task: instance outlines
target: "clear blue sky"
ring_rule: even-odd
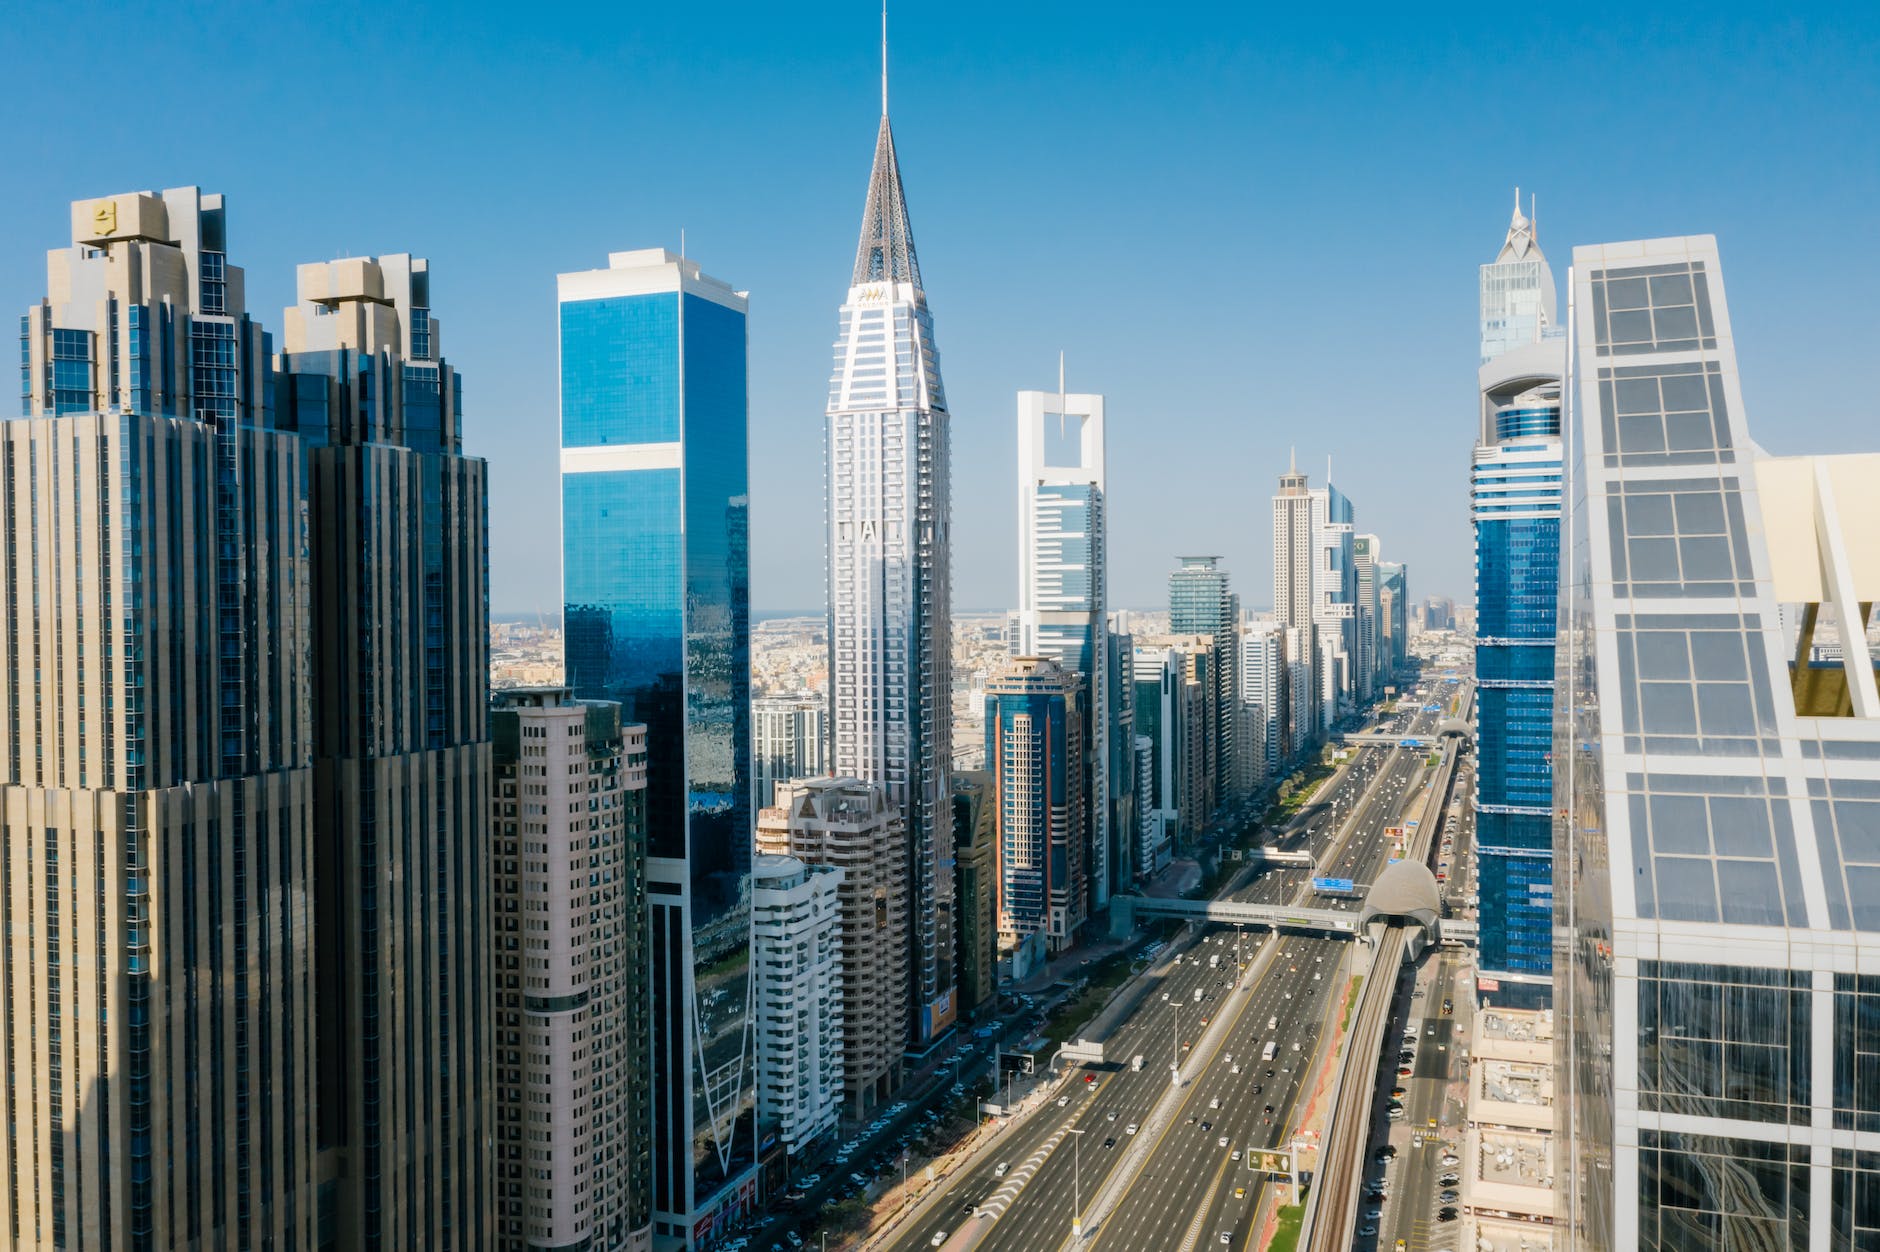
[[[1475,414],[1476,270],[1499,246],[1515,184],[1540,194],[1540,240],[1562,277],[1573,243],[1710,231],[1720,237],[1752,430],[1778,453],[1880,448],[1880,262],[1880,22],[1873,4],[1756,15],[1719,6],[1521,7],[953,2],[897,5],[892,21],[894,121],[954,417],[955,605],[998,608],[1014,601],[1014,391],[1055,385],[1057,351],[1068,352],[1070,386],[1109,395],[1113,604],[1157,606],[1175,553],[1221,552],[1250,606],[1270,601],[1270,490],[1292,444],[1317,483],[1327,458],[1388,557],[1409,561],[1416,593],[1472,594],[1465,481]],[[836,310],[848,280],[877,115],[876,9],[870,0],[519,5],[162,5],[93,12],[37,1],[11,6],[0,52],[8,118],[0,130],[0,307],[21,311],[44,291],[43,252],[67,240],[70,199],[194,183],[230,196],[231,259],[247,268],[250,312],[278,331],[297,261],[406,250],[431,257],[447,355],[465,375],[468,444],[492,462],[492,606],[500,613],[558,606],[554,275],[604,265],[609,250],[678,244],[681,227],[706,270],[751,292],[754,601],[760,609],[821,606],[821,428]]]

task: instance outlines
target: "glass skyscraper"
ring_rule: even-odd
[[[950,420],[890,124],[884,84],[883,106],[850,288],[841,310],[826,416],[826,463],[831,766],[835,775],[878,784],[905,813],[911,893],[909,1039],[918,1050],[947,1028],[956,1016],[951,799]]]
[[[1047,658],[1018,658],[988,682],[986,701],[986,758],[993,785],[998,854],[997,921],[1002,947],[1016,946],[1035,934],[1044,934],[1049,952],[1061,952],[1076,942],[1088,917],[1083,808],[1086,796],[1081,677]]]
[[[1234,772],[1234,729],[1240,692],[1237,677],[1239,658],[1237,639],[1239,612],[1239,598],[1228,590],[1228,573],[1219,567],[1219,556],[1182,556],[1180,566],[1169,575],[1170,633],[1178,635],[1206,635],[1212,640],[1212,664],[1209,676],[1215,687],[1212,724],[1206,729],[1207,749],[1215,793],[1207,798],[1204,808],[1209,814],[1226,799]]]
[[[1880,792],[1880,693],[1869,639],[1880,577],[1880,455],[1771,458],[1751,440],[1715,238],[1693,236],[1576,248],[1573,260],[1568,496],[1555,719],[1556,1002],[1559,1048],[1559,1239],[1579,1250],[1871,1248],[1880,1237]]]
[[[1560,551],[1561,397],[1564,339],[1542,334],[1554,321],[1552,274],[1518,205],[1498,260],[1482,267],[1480,422],[1473,458],[1472,495],[1476,574],[1477,759],[1475,804],[1480,936],[1479,995],[1488,1002],[1516,1007],[1539,1007],[1548,1001],[1552,951],[1551,768],[1555,618]],[[1513,343],[1514,328],[1527,328],[1529,339]]]
[[[564,626],[568,683],[579,697],[620,701],[624,719],[647,726],[647,883],[650,923],[654,1235],[700,1241],[755,1201],[747,1009],[751,812],[746,296],[702,273],[696,263],[658,249],[612,254],[606,269],[559,276]]]
[[[1131,859],[1112,837],[1111,740],[1115,715],[1106,607],[1107,566],[1103,396],[1022,390],[1018,395],[1020,654],[1048,658],[1084,679],[1082,744],[1089,764],[1081,773],[1089,792],[1081,808],[1087,829],[1081,832],[1092,910],[1105,907],[1114,888],[1113,866]]]

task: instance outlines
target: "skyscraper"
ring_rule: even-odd
[[[500,1225],[492,1244],[504,1252],[582,1245],[628,1249],[650,1248],[650,1027],[644,999],[647,924],[645,880],[646,728],[623,724],[617,702],[574,700],[565,688],[507,690],[494,695],[491,717],[496,783],[493,799],[497,985],[492,1004],[503,1060],[495,1087],[496,1188]]]
[[[983,1010],[996,1008],[997,920],[997,849],[996,794],[989,771],[960,771],[952,774],[956,860],[960,1013],[966,1017],[975,1017]]]
[[[1408,631],[1408,596],[1407,567],[1404,563],[1384,561],[1378,565],[1379,588],[1380,661],[1393,673],[1403,666],[1407,653]]]
[[[911,900],[909,1038],[918,1049],[946,1029],[955,1016],[951,798],[950,455],[949,419],[933,329],[920,273],[887,110],[884,45],[883,106],[851,285],[840,315],[826,427],[831,760],[835,774],[880,784],[905,815]]]
[[[700,1241],[735,1217],[751,1196],[731,1183],[751,1171],[752,1134],[737,1128],[751,1110],[747,999],[751,822],[746,298],[686,259],[655,249],[611,254],[608,268],[559,276],[563,586],[567,680],[578,697],[620,701],[624,718],[647,725],[649,968],[652,1030],[653,1202],[655,1236]]]
[[[909,895],[905,871],[905,828],[899,809],[887,801],[881,788],[852,779],[804,779],[779,785],[773,806],[760,812],[756,838],[759,853],[790,855],[811,865],[832,865],[843,872],[837,895],[842,911],[844,1080],[849,1117],[865,1119],[890,1099],[902,1081],[905,1032],[900,1007],[906,1003],[907,966],[905,958]]]
[[[1880,1229],[1880,1167],[1868,1144],[1880,1125],[1874,1025],[1880,1010],[1880,689],[1865,636],[1880,583],[1880,455],[1768,458],[1751,438],[1715,238],[1699,236],[1575,248],[1572,272],[1568,502],[1555,719],[1556,1010],[1559,1022],[1559,1231],[1573,1249],[1858,1247]]]
[[[1278,625],[1285,631],[1304,631],[1303,637],[1286,636],[1286,652],[1292,662],[1303,665],[1311,677],[1307,689],[1316,689],[1319,666],[1314,590],[1315,533],[1314,502],[1306,475],[1298,472],[1295,457],[1280,480],[1274,498],[1273,544],[1274,610]],[[1310,696],[1304,702],[1286,701],[1283,759],[1289,759],[1320,739],[1320,705]]]
[[[1167,864],[1180,831],[1182,773],[1184,752],[1185,674],[1179,659],[1170,649],[1138,645],[1133,648],[1133,711],[1140,759],[1138,793],[1139,825],[1136,872],[1140,876],[1155,873]]]
[[[1380,668],[1378,662],[1378,604],[1377,563],[1381,554],[1381,542],[1375,534],[1357,534],[1353,540],[1353,557],[1357,600],[1355,614],[1357,647],[1355,657],[1357,697],[1367,703],[1377,699]]]
[[[781,697],[755,700],[752,707],[753,769],[755,805],[759,808],[768,807],[774,801],[774,788],[778,783],[806,777],[827,776],[827,703],[823,700],[806,697]]]
[[[1324,488],[1311,489],[1312,531],[1312,609],[1319,649],[1320,729],[1327,732],[1355,701],[1354,660],[1356,653],[1356,628],[1357,575],[1354,551],[1355,529],[1353,508],[1348,498],[1329,482]]]
[[[1020,655],[1050,658],[1084,680],[1082,743],[1089,760],[1083,774],[1088,793],[1082,805],[1091,909],[1104,908],[1116,884],[1112,878],[1110,739],[1112,728],[1111,664],[1108,656],[1104,404],[1101,395],[1020,391],[1018,399]]]
[[[491,744],[488,726],[487,466],[463,453],[461,379],[445,358],[425,259],[391,254],[300,265],[276,380],[276,425],[297,434],[305,450],[314,620],[315,916],[319,997],[322,1173],[335,1187],[339,1246],[483,1246],[493,1237],[488,1112],[494,1061],[489,1033]]]
[[[242,269],[228,264],[224,199],[185,188],[74,203],[71,246],[48,254],[48,291],[21,319],[22,417],[0,423],[0,708],[0,849],[8,891],[6,1055],[10,1132],[0,1143],[10,1183],[11,1242],[24,1247],[313,1247],[318,1087],[313,949],[314,709],[303,448],[292,433],[273,429],[270,338],[245,314]]]
[[[1516,188],[1512,220],[1507,236],[1494,262],[1480,267],[1480,362],[1485,365],[1503,353],[1540,342],[1555,328],[1555,286],[1552,271],[1537,245],[1533,218],[1522,213]]]
[[[765,853],[756,857],[752,878],[752,964],[761,972],[753,986],[760,1135],[775,1134],[788,1158],[803,1155],[815,1141],[835,1128],[843,1103],[844,1076],[842,927],[838,893],[843,871],[830,865],[810,865],[791,856]]]
[[[1086,761],[1082,743],[1082,679],[1048,658],[1023,657],[987,682],[986,759],[995,792],[998,851],[998,923],[1002,947],[1011,947],[1041,933],[1051,953],[1061,952],[1076,942],[1088,914],[1082,807],[1088,789],[1081,775]]]
[[[1110,629],[1106,646],[1109,663],[1108,703],[1108,790],[1110,861],[1113,888],[1123,888],[1143,875],[1136,856],[1140,832],[1139,788],[1134,711],[1133,636]]]
[[[1219,556],[1183,556],[1180,567],[1169,574],[1170,633],[1180,635],[1206,635],[1211,641],[1212,660],[1210,677],[1214,686],[1213,719],[1208,729],[1208,751],[1212,764],[1214,792],[1208,799],[1210,813],[1229,797],[1235,769],[1234,729],[1237,718],[1235,708],[1239,695],[1237,678],[1239,600],[1229,590],[1227,572],[1219,567]]]
[[[1286,675],[1285,630],[1274,623],[1261,622],[1240,635],[1239,696],[1241,702],[1259,707],[1261,720],[1262,773],[1265,778],[1279,778],[1281,766],[1289,760],[1286,740],[1286,707],[1289,693]]]
[[[1481,994],[1494,1003],[1533,1008],[1547,1004],[1552,960],[1552,725],[1560,546],[1561,404],[1565,338],[1541,338],[1556,320],[1551,272],[1518,205],[1497,262],[1483,266],[1482,347],[1485,363],[1479,368],[1480,416],[1471,477],[1476,566],[1476,842],[1479,904]],[[1514,342],[1522,329],[1532,333],[1525,342]]]

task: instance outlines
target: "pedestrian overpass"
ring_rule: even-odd
[[[1409,734],[1347,733],[1333,736],[1339,741],[1347,745],[1430,748],[1440,747],[1443,739],[1460,738],[1465,747],[1472,742],[1472,732],[1467,722],[1459,718],[1447,718],[1439,724],[1433,737]]]
[[[1351,936],[1360,931],[1360,914],[1348,911],[1225,900],[1202,900],[1121,895],[1110,898],[1111,937],[1127,939],[1143,919],[1170,918],[1192,921],[1209,921],[1232,925],[1259,925],[1324,934]]]

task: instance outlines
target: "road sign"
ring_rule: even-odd
[[[1406,738],[1401,740],[1399,746],[1407,748],[1419,748],[1421,745],[1419,740],[1415,738]]]
[[[1313,890],[1321,894],[1351,895],[1355,894],[1354,880],[1346,878],[1314,877],[1311,881]]]
[[[1276,1149],[1247,1152],[1247,1163],[1249,1168],[1266,1174],[1290,1177],[1294,1172],[1294,1155],[1290,1149]]]

